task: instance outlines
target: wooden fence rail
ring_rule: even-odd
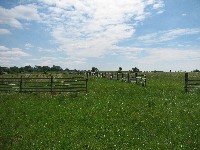
[[[53,94],[53,93],[58,92],[86,92],[87,95],[88,91],[88,79],[83,77],[79,77],[63,78],[54,78],[52,75],[51,78],[22,78],[24,77],[16,78],[0,78],[0,92],[17,92],[21,93],[26,92],[49,92]]]
[[[195,89],[200,88],[200,74],[199,73],[194,76],[189,76],[189,74],[187,73],[185,73],[185,84],[184,89],[185,87],[185,92],[188,92],[190,88],[191,89]]]

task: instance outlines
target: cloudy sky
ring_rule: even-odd
[[[37,65],[46,66],[58,65],[63,68],[87,70],[94,66],[101,70],[117,70],[120,66],[124,70],[129,70],[134,67],[138,67],[142,71],[153,70],[175,71],[182,70],[191,71],[200,67],[200,0],[0,0],[0,66],[22,66],[29,65],[33,66]]]

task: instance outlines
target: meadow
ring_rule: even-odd
[[[135,84],[100,78],[90,77],[88,84],[89,93],[87,95],[84,93],[60,94],[52,95],[49,93],[0,93],[0,149],[71,149],[98,149],[123,149],[127,150],[138,149],[200,149],[200,93],[199,89],[191,92],[184,92],[184,73],[147,73],[147,86],[143,87]]]

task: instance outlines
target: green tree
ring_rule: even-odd
[[[25,66],[24,69],[24,71],[29,72],[33,72],[34,68],[33,70],[33,66],[32,68],[29,64],[29,66]]]
[[[34,71],[37,72],[43,72],[43,70],[41,66],[36,66],[35,64]]]
[[[64,70],[68,72],[70,70],[67,68]]]
[[[93,66],[91,71],[94,72],[98,72],[99,71],[98,68],[94,67]]]
[[[139,69],[136,67],[131,69],[133,70],[131,71],[135,72],[139,72]]]
[[[52,69],[48,66],[43,66],[42,69],[43,72],[46,72],[51,70]]]
[[[119,67],[119,68],[118,72],[122,72],[122,67]]]
[[[200,72],[197,68],[196,70],[193,70],[193,72]]]
[[[10,67],[11,74],[12,73],[18,73],[19,72],[19,68],[15,66],[14,67]]]
[[[11,72],[10,68],[6,67],[0,67],[0,73],[3,74],[3,72],[10,73],[11,73]]]
[[[51,66],[51,71],[62,71],[63,69],[59,66],[55,66],[54,64],[52,68]]]

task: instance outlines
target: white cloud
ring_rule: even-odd
[[[159,14],[160,14],[164,12],[164,10],[161,10],[156,13]]]
[[[165,10],[164,9],[165,5],[163,0],[149,0],[149,3],[152,4],[153,4],[153,9],[156,10],[157,10],[157,14],[160,14],[164,12]]]
[[[4,46],[1,46],[0,44],[0,51],[6,51],[10,49]]]
[[[40,52],[51,52],[52,53],[58,51],[57,49],[45,48],[39,47],[36,49]]]
[[[1,47],[0,56],[1,57],[7,57],[14,56],[18,57],[31,56],[29,54],[25,53],[22,49],[16,48],[9,48],[2,46],[0,46]]]
[[[0,55],[0,63],[1,65],[0,66],[4,66],[2,67],[9,66],[16,66],[16,61],[19,61],[19,58],[17,57],[1,57]]]
[[[29,57],[30,55],[26,53],[21,49],[17,48],[10,48],[3,46],[0,45],[0,63],[3,65],[7,66],[11,63],[15,63],[21,59],[23,57]]]
[[[26,43],[25,46],[26,49],[28,50],[34,47],[33,46],[33,45],[29,43]]]
[[[162,48],[155,48],[147,51],[150,52],[149,56],[146,56],[145,59],[149,60],[153,60],[150,62],[155,62],[168,61],[166,62],[174,61],[178,61],[183,60],[181,61],[192,60],[200,60],[200,51],[195,49],[191,49],[187,50],[183,49],[178,49]]]
[[[165,6],[164,1],[160,0],[155,0],[153,6],[154,9],[161,9]]]
[[[158,48],[156,49],[152,49],[151,51],[149,50],[151,53],[149,57],[147,57],[147,59],[151,59],[155,61],[165,61],[169,62],[171,61],[188,60],[198,60],[196,59],[200,60],[200,51],[191,49],[190,50],[178,49],[172,49],[166,48],[168,49],[161,48],[163,49]]]
[[[40,20],[40,17],[38,13],[36,8],[32,6],[28,6],[20,5],[10,9],[6,9],[0,6],[0,24],[5,24],[10,26],[13,27],[21,29],[23,28],[23,26],[20,21],[23,20],[29,21],[34,20]]]
[[[77,68],[81,69],[83,68],[82,66],[86,63],[87,59],[83,58],[67,57],[69,58],[61,57],[50,57],[42,56],[44,57],[30,59],[31,64],[30,63],[28,63],[33,66],[37,64],[37,65],[46,66],[51,66],[56,65],[61,66],[64,70],[66,66],[69,67],[71,68],[69,69],[76,69],[74,68],[79,69]]]
[[[5,29],[0,29],[0,35],[8,34],[12,34],[11,33],[9,30]]]
[[[194,69],[199,67],[200,59],[200,51],[197,49],[184,49],[164,48],[150,48],[152,49],[146,48],[144,48],[140,51],[143,52],[147,52],[147,55],[143,55],[139,57],[138,56],[131,58],[130,56],[132,55],[127,55],[127,59],[128,58],[132,61],[134,61],[134,63],[142,68],[144,69],[142,70],[152,70],[152,68],[156,69],[157,70],[170,71],[168,70],[173,69],[177,70],[178,68],[183,70],[190,71]]]
[[[154,33],[149,34],[142,36],[138,37],[139,40],[143,42],[152,44],[155,43],[159,42],[163,42],[167,41],[172,40],[181,36],[188,35],[199,34],[200,32],[200,28],[184,28],[186,29],[182,28],[184,29],[175,29],[166,31],[162,31]]]
[[[163,6],[163,0],[122,0],[83,0],[85,1],[79,0],[38,0],[38,2],[33,4],[20,5],[10,9],[7,9],[0,7],[0,24],[6,24],[13,27],[18,28],[23,28],[21,20],[29,21],[34,20],[39,21],[47,25],[46,31],[49,31],[52,36],[55,40],[59,47],[57,48],[65,52],[66,52],[67,56],[72,57],[80,58],[97,57],[102,56],[114,50],[112,48],[118,44],[122,40],[130,38],[135,32],[137,23],[143,21],[147,16],[151,15],[150,10],[146,7],[151,5],[151,8],[155,10],[160,11]],[[25,49],[30,49],[31,45],[25,44]]]
[[[135,31],[136,23],[144,20],[150,13],[145,8],[150,5],[151,5],[153,9],[160,11],[163,4],[161,0],[157,1],[149,0],[144,1],[142,0],[101,0],[83,0],[59,0],[61,1],[53,0],[40,0],[41,4],[39,5],[44,7],[38,8],[43,12],[40,15],[43,21],[47,26],[49,31],[59,45],[59,49],[65,51],[68,56],[73,57],[85,57],[83,58],[92,57],[98,57],[106,54],[112,51],[112,47],[118,44],[122,40],[132,37]]]

